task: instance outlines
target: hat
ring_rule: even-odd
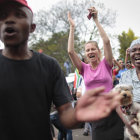
[[[140,44],[140,38],[137,39],[132,41],[131,45],[130,46],[131,49],[134,45]]]
[[[26,7],[33,13],[32,10],[28,5],[27,1],[25,0],[0,0],[0,5],[1,3],[10,2],[16,2]]]

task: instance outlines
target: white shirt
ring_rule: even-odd
[[[138,78],[135,67],[134,69],[132,69],[128,70],[123,73],[122,74],[122,75],[119,81],[119,84],[124,84],[131,85],[133,88],[133,101],[138,102],[140,103],[140,80]]]

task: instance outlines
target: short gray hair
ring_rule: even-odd
[[[130,46],[131,49],[134,45],[140,44],[140,38],[137,39],[132,41],[131,45]]]

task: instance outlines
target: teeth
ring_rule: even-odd
[[[140,62],[140,60],[135,60],[136,62]]]
[[[140,58],[135,58],[135,60],[140,60]]]
[[[95,55],[91,55],[88,57],[92,58],[96,56]]]
[[[140,61],[140,57],[136,57],[135,60],[135,61],[139,63]]]

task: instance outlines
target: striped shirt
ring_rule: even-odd
[[[140,80],[138,78],[135,67],[134,69],[132,69],[128,70],[123,73],[122,74],[120,81],[119,79],[119,84],[124,84],[131,85],[133,88],[133,101],[138,102],[140,103]]]

